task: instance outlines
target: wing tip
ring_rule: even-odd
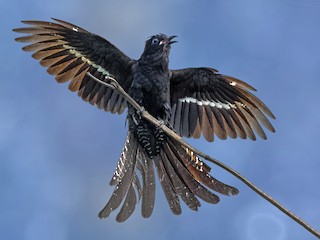
[[[53,20],[58,22],[61,21],[63,21],[56,18],[52,17],[49,17]]]
[[[15,28],[11,30],[14,32],[20,33],[20,28]],[[15,40],[16,40],[16,39],[15,38]]]
[[[245,89],[253,91],[257,91],[254,87],[247,83],[237,78],[230,76],[222,74],[221,75],[222,77],[227,80],[228,83],[233,86],[237,86]]]
[[[51,19],[62,25],[65,24],[66,24],[70,25],[71,24],[67,22],[53,17],[51,17]]]

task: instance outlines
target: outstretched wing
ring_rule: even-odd
[[[71,80],[68,88],[72,91],[77,91],[79,96],[84,100],[105,110],[114,113],[122,113],[126,106],[126,101],[114,90],[106,87],[96,82],[85,74],[89,72],[96,77],[104,81],[106,76],[111,76],[117,80],[123,88],[127,91],[131,84],[131,66],[134,61],[128,57],[108,41],[77,26],[57,19],[53,19],[58,23],[39,21],[21,21],[32,26],[14,29],[15,32],[29,34],[26,36],[15,38],[19,42],[29,42],[32,44],[24,47],[23,50],[34,52],[32,57],[39,60],[41,65],[48,68],[48,73],[56,77],[57,82],[62,83]]]
[[[266,117],[275,118],[272,113],[264,103],[248,91],[255,91],[255,89],[248,84],[238,79],[220,74],[219,75],[217,70],[209,68],[188,68],[179,70],[172,70],[171,85],[171,105],[172,109],[170,123],[181,136],[199,138],[202,133],[206,140],[213,141],[215,135],[222,139],[239,137],[244,139],[248,137],[254,141],[256,138],[255,133],[259,135],[261,138],[266,139],[266,135],[261,125],[262,125],[273,133],[275,130],[272,125]]]

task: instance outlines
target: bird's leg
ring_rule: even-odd
[[[160,150],[165,140],[165,132],[163,130],[163,126],[166,126],[168,122],[168,120],[166,119],[164,120],[159,117],[156,119],[160,122],[159,123],[158,125],[155,125],[154,138],[155,136],[155,155],[159,155],[160,154]]]
[[[159,122],[160,123],[156,125],[156,132],[159,133],[163,134],[163,129],[162,131],[163,126],[167,126],[169,125],[169,121],[171,109],[169,104],[167,103],[166,102],[163,106],[163,111],[164,113],[162,118],[158,116],[157,119]]]
[[[169,120],[171,112],[171,108],[169,104],[167,103],[166,102],[163,106],[163,117],[161,118],[159,117],[157,118],[159,121],[160,122],[159,127],[163,125],[167,125],[169,122]]]

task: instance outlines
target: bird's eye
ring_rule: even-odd
[[[159,44],[159,39],[157,38],[153,38],[151,42],[152,46],[153,45]]]

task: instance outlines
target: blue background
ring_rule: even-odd
[[[0,127],[0,239],[38,240],[95,239],[202,239],[254,240],[317,239],[303,228],[256,194],[232,175],[214,166],[212,172],[218,179],[239,188],[240,194],[235,197],[221,196],[221,202],[217,205],[203,204],[198,212],[193,212],[184,206],[182,216],[172,216],[158,184],[155,209],[150,219],[142,219],[138,208],[131,218],[123,224],[116,223],[114,213],[109,219],[99,220],[97,214],[107,201],[113,190],[108,184],[116,165],[126,134],[125,115],[111,115],[84,102],[74,93],[69,92],[66,84],[60,85],[27,53],[21,51],[22,44],[14,42],[14,38],[20,36],[10,30],[22,26],[19,20],[49,20],[51,16],[71,22],[108,39],[131,57],[137,59],[142,52],[145,39],[158,32],[179,36],[171,52],[170,65],[171,69],[195,66],[208,66],[216,68],[223,73],[243,79],[258,89],[257,95],[269,106],[278,118],[272,122],[277,130],[275,134],[268,133],[268,141],[231,140],[208,143],[203,139],[188,141],[201,150],[231,166],[316,228],[320,230],[320,162],[319,145],[320,101],[320,0],[264,0],[168,1],[85,1],[1,0],[0,34],[1,38]]]

